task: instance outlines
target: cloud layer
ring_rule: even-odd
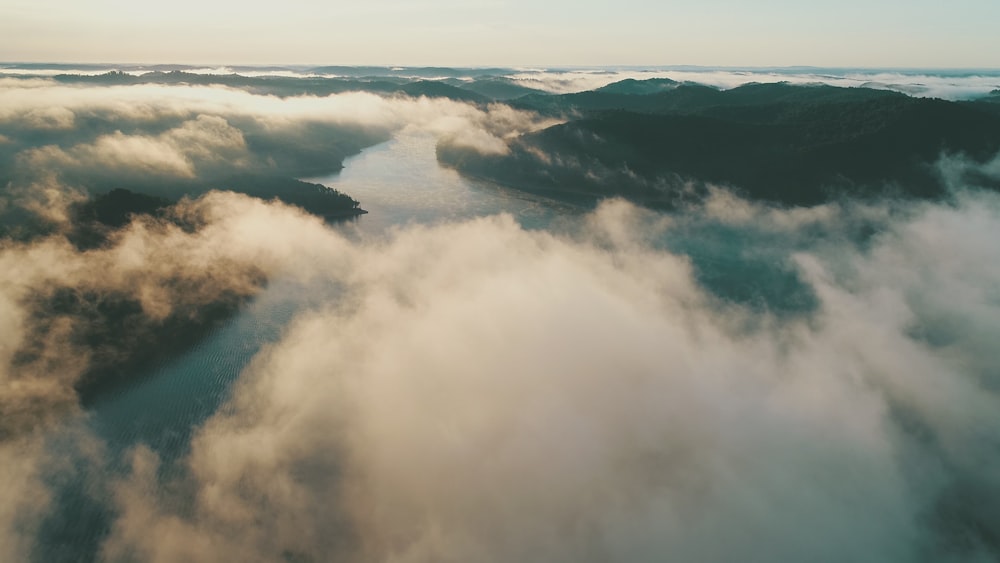
[[[342,159],[389,137],[405,127],[428,132],[455,144],[488,153],[505,152],[505,139],[553,124],[530,113],[497,104],[481,107],[442,98],[387,96],[358,92],[324,96],[275,97],[222,87],[176,85],[68,86],[46,79],[0,78],[0,127],[4,128],[0,151],[0,181],[21,188],[54,180],[72,187],[105,188],[116,185],[164,192],[171,183],[191,188],[192,181],[204,183],[242,173],[274,174],[300,177],[328,174],[340,169]]]
[[[234,173],[317,175],[339,170],[341,159],[406,128],[430,133],[458,144],[487,151],[506,150],[502,139],[547,124],[532,114],[497,105],[481,107],[439,99],[352,93],[334,96],[279,98],[219,87],[136,87],[66,86],[48,79],[1,78],[0,83],[0,261],[0,453],[5,461],[4,498],[13,499],[0,516],[4,560],[23,559],[32,545],[31,532],[47,510],[48,432],[80,412],[78,390],[120,372],[127,380],[132,363],[171,347],[166,342],[192,332],[260,290],[267,277],[279,270],[310,271],[311,263],[276,268],[253,241],[265,236],[274,254],[308,262],[308,256],[270,245],[281,243],[266,230],[281,227],[270,220],[254,221],[260,202],[226,203],[220,194],[176,206],[165,220],[141,219],[111,237],[100,247],[85,252],[70,243],[77,224],[74,208],[91,193],[121,187],[172,197],[201,193],[212,187],[232,187]],[[318,221],[290,211],[286,231],[302,233],[302,225],[319,225]],[[221,215],[249,220],[264,231],[219,222]]]
[[[93,557],[110,561],[655,561],[670,560],[991,561],[1000,557],[1000,458],[1000,382],[994,342],[1000,334],[1000,196],[961,188],[966,164],[942,163],[954,184],[950,202],[843,204],[788,210],[752,204],[720,191],[676,216],[648,212],[617,200],[546,231],[527,231],[506,215],[394,231],[382,239],[357,241],[298,209],[220,191],[179,202],[164,218],[136,217],[97,248],[81,251],[57,229],[28,240],[0,240],[0,542],[0,560],[25,560],[39,547],[41,523],[57,507],[52,471],[84,471],[50,440],[68,433],[81,453],[110,526]],[[88,166],[127,176],[200,177],[217,165],[255,167],[262,135],[276,144],[305,139],[315,123],[390,131],[413,127],[493,151],[497,140],[540,125],[536,117],[501,106],[481,108],[449,101],[357,95],[279,99],[219,88],[168,87],[70,88],[43,81],[0,80],[0,115],[13,172],[6,205],[32,207],[59,225],[77,192],[65,181]],[[102,306],[127,304],[141,328],[254,294],[279,275],[316,290],[320,305],[303,313],[243,372],[228,402],[198,430],[174,472],[142,443],[129,450],[123,472],[103,462],[100,440],[86,431],[75,387],[94,361],[129,345],[112,341],[104,352],[82,337],[102,333]],[[724,273],[730,284],[756,283],[751,263],[787,272],[815,298],[815,306],[795,315],[729,298],[704,282],[705,257],[684,242],[712,233],[729,261]],[[756,237],[770,245],[762,250],[739,242]],[[995,175],[995,162],[976,173]]]
[[[559,94],[580,92],[597,88],[628,78],[639,80],[658,78],[667,78],[680,82],[690,82],[728,89],[751,83],[767,83],[786,82],[794,84],[824,84],[841,87],[865,87],[892,90],[918,97],[932,97],[953,100],[969,99],[982,96],[1000,88],[1000,78],[995,71],[956,71],[937,74],[931,72],[863,69],[774,68],[744,68],[679,67],[656,69],[630,69],[528,70],[510,75],[521,84]]]
[[[989,560],[996,555],[1000,483],[993,474],[1000,421],[995,362],[989,344],[1000,329],[1000,313],[992,289],[1000,276],[996,246],[986,242],[1000,230],[1000,201],[994,196],[964,196],[954,207],[908,207],[863,247],[819,248],[790,257],[821,303],[815,316],[785,320],[718,300],[698,286],[688,259],[654,248],[673,229],[670,221],[619,202],[606,204],[569,235],[527,232],[505,217],[400,232],[387,244],[345,252],[323,232],[312,233],[337,250],[320,262],[339,266],[320,275],[345,287],[344,298],[296,320],[281,342],[263,352],[245,374],[229,404],[200,429],[193,442],[185,484],[166,487],[157,479],[157,457],[142,446],[132,453],[132,475],[114,487],[118,518],[101,554],[110,560],[132,556],[152,561],[337,557],[357,561],[824,560]],[[842,221],[835,211],[806,218],[785,217],[774,229],[795,234],[801,225]],[[191,498],[179,503],[167,490],[193,490]]]

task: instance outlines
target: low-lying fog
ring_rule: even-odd
[[[428,163],[432,139],[446,139],[485,151],[503,150],[502,140],[551,123],[529,112],[445,100],[359,93],[279,98],[219,87],[170,86],[70,87],[43,79],[0,79],[0,162],[6,171],[0,215],[20,221],[0,246],[0,559],[142,561],[996,561],[1000,556],[1000,247],[1000,195],[956,184],[947,201],[843,201],[810,208],[781,208],[743,200],[719,188],[702,203],[664,214],[610,199],[591,211],[468,181]],[[96,361],[133,353],[147,341],[107,336],[154,333],[168,321],[195,317],[221,299],[237,301],[237,317],[263,294],[294,290],[299,303],[259,349],[171,458],[139,439],[122,447],[110,444],[92,425],[102,406],[81,407],[76,384]],[[366,204],[364,163],[379,151],[404,149],[422,164],[392,175],[373,165],[371,183],[399,183],[391,199],[371,192],[372,213],[347,224],[330,223],[288,205],[224,191],[189,194],[160,216],[138,216],[95,249],[71,244],[72,206],[109,177],[134,186],[247,171],[318,178]],[[275,146],[308,146],[313,138],[348,138],[346,170],[273,152]],[[93,508],[79,523],[57,518],[68,482]],[[456,190],[436,193],[439,210],[407,200],[409,185]],[[129,326],[105,326],[108,306],[129,303]],[[99,530],[76,544],[52,522]],[[995,163],[979,171],[997,176]]]

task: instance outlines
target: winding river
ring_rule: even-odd
[[[157,453],[163,461],[163,472],[183,471],[180,461],[188,450],[193,433],[226,401],[232,384],[262,347],[278,340],[287,324],[299,312],[321,304],[329,296],[317,295],[316,290],[301,291],[292,280],[276,279],[234,316],[185,353],[155,365],[129,385],[100,398],[84,415],[86,425],[102,444],[98,453],[76,441],[77,435],[54,436],[49,447],[63,455],[69,450],[79,457],[76,467],[50,476],[57,492],[55,509],[44,523],[36,559],[42,561],[79,560],[84,553],[95,554],[112,518],[103,500],[110,493],[94,483],[84,468],[98,466],[112,474],[125,472],[124,452],[142,443]],[[457,172],[439,166],[435,155],[436,140],[431,134],[404,132],[391,140],[367,149],[345,161],[344,170],[329,176],[305,180],[330,186],[361,201],[368,214],[333,225],[347,236],[364,240],[387,236],[393,228],[467,219],[506,211],[527,229],[543,228],[557,217],[582,213],[582,208],[459,176]]]

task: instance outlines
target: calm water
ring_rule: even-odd
[[[368,235],[384,233],[387,228],[412,223],[432,223],[458,220],[504,212],[512,214],[525,228],[543,228],[556,217],[581,213],[581,208],[554,200],[509,189],[491,183],[464,178],[453,170],[439,166],[436,159],[434,138],[429,135],[403,132],[396,139],[365,150],[362,154],[346,160],[344,170],[332,176],[305,179],[335,188],[357,199],[369,213],[354,223],[358,230]]]

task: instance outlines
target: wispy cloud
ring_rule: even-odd
[[[543,89],[555,93],[571,93],[594,89],[628,78],[635,79],[667,78],[681,82],[692,82],[727,89],[754,82],[766,83],[785,82],[796,84],[824,84],[843,87],[866,87],[893,90],[920,97],[934,97],[953,100],[966,99],[984,95],[1000,87],[1000,75],[997,71],[933,73],[871,70],[806,69],[739,69],[691,68],[678,69],[635,70],[625,69],[587,69],[556,71],[540,69],[521,71],[511,76],[527,86]]]
[[[84,340],[102,321],[87,308],[115,299],[135,306],[135,330],[230,297],[256,294],[266,279],[281,276],[327,291],[242,373],[229,402],[196,431],[181,473],[156,471],[161,460],[142,444],[131,450],[125,475],[92,463],[111,522],[98,558],[167,561],[330,559],[364,561],[817,560],[989,560],[1000,548],[992,523],[1000,519],[997,442],[1000,417],[995,342],[1000,326],[996,288],[1000,282],[1000,197],[965,186],[960,161],[948,161],[954,197],[946,203],[882,202],[789,210],[753,204],[721,191],[676,215],[662,215],[615,200],[550,232],[524,230],[509,216],[397,230],[377,241],[355,241],[299,209],[225,192],[184,200],[161,218],[137,217],[97,248],[81,251],[56,230],[29,240],[0,241],[0,559],[23,560],[30,555],[54,492],[45,475],[68,458],[46,442],[58,431],[79,433],[78,447],[100,460],[101,443],[83,429],[75,386],[99,353]],[[239,162],[256,134],[300,135],[304,124],[318,121],[399,131],[409,127],[483,146],[544,123],[531,113],[422,98],[388,98],[365,94],[281,99],[221,88],[169,87],[73,88],[46,81],[0,81],[0,115],[11,154],[41,210],[65,210],[74,190],[36,170],[42,164],[65,171],[94,161],[121,174],[138,165],[174,175],[198,174],[220,154]],[[814,310],[787,316],[711,292],[699,276],[698,258],[666,250],[693,225],[734,241],[766,232],[776,267],[788,268],[817,302]],[[736,259],[731,279],[748,283],[753,274]],[[107,343],[117,353],[130,344],[124,341]]]
[[[264,353],[246,374],[231,403],[199,431],[188,462],[196,501],[190,517],[177,512],[169,498],[157,495],[156,457],[142,447],[133,453],[133,476],[117,486],[118,519],[103,554],[112,559],[131,552],[148,559],[212,559],[226,553],[263,561],[288,553],[306,557],[337,553],[349,560],[455,561],[536,558],[552,561],[699,559],[808,559],[832,552],[849,559],[910,560],[986,556],[995,538],[987,533],[959,550],[953,545],[955,530],[987,529],[1000,505],[1000,485],[989,470],[997,455],[981,447],[999,425],[992,357],[980,334],[998,334],[1000,314],[988,293],[1000,276],[995,248],[977,242],[1000,231],[1000,203],[993,195],[964,196],[956,207],[916,205],[886,224],[867,250],[841,244],[794,255],[802,276],[819,297],[820,309],[811,319],[746,323],[753,310],[721,305],[696,282],[688,260],[649,246],[672,223],[620,202],[605,204],[572,237],[526,232],[504,217],[398,233],[388,246],[362,247],[331,276],[348,289],[344,302],[299,318],[280,343]],[[839,213],[819,212],[808,219],[787,218],[774,228],[794,233],[804,224],[837,225]],[[937,275],[911,276],[930,267]]]

